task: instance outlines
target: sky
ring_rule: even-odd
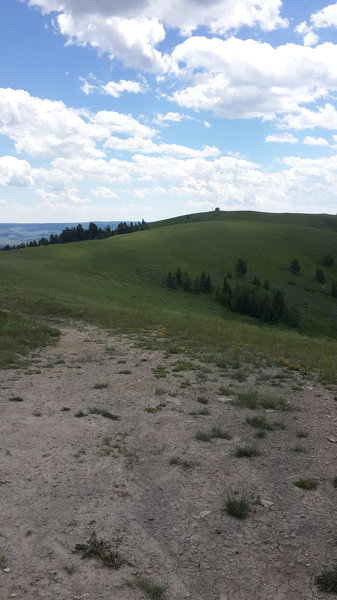
[[[172,216],[212,210],[252,210],[274,212],[337,213],[337,4],[317,0],[124,0],[0,0],[0,222],[67,222],[117,220],[141,220],[152,221]]]

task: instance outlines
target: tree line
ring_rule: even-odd
[[[117,235],[132,233],[149,228],[143,218],[142,221],[137,223],[129,222],[131,223],[121,222],[116,229],[112,229],[109,225],[104,228],[99,227],[91,221],[87,229],[80,224],[73,227],[67,227],[58,234],[52,234],[48,237],[43,237],[38,240],[23,242],[17,245],[5,245],[0,250],[4,251],[56,244],[60,244],[92,240],[103,239]]]

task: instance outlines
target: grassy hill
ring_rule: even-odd
[[[238,343],[248,344],[252,353],[264,352],[268,356],[287,355],[293,360],[311,367],[317,365],[332,377],[337,356],[337,299],[328,295],[329,283],[325,288],[313,280],[321,256],[332,254],[337,262],[337,217],[326,215],[274,215],[248,212],[226,213],[213,211],[153,223],[149,230],[103,240],[25,249],[0,253],[0,308],[31,316],[72,316],[111,327],[165,327],[169,335],[190,340],[192,344],[227,349]],[[259,324],[254,319],[234,314],[218,305],[209,297],[168,290],[161,284],[168,271],[179,267],[194,276],[204,269],[210,273],[215,284],[221,284],[226,271],[233,271],[238,257],[248,260],[248,281],[256,275],[284,292],[288,301],[297,306],[303,316],[299,332]],[[298,258],[302,267],[301,274],[296,276],[289,271],[289,264],[293,258]],[[328,282],[337,278],[337,263],[325,270]],[[322,341],[321,335],[331,339]]]

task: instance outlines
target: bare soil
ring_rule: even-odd
[[[247,381],[238,383],[234,369],[222,369],[187,356],[182,349],[173,355],[160,348],[161,331],[140,336],[115,335],[87,325],[61,324],[61,336],[58,344],[31,355],[28,367],[1,372],[0,507],[0,600],[139,600],[149,598],[172,600],[302,600],[332,597],[317,590],[314,577],[337,564],[337,539],[336,516],[337,492],[332,483],[337,474],[337,418],[336,387],[325,387],[313,379],[285,368],[240,366],[248,376]],[[283,412],[261,409],[251,410],[233,405],[235,391],[256,383],[281,395],[293,405],[294,410]],[[125,561],[119,570],[106,568],[95,558],[83,559],[73,552],[76,544],[87,542],[92,531],[118,549]],[[285,423],[286,429],[266,432],[266,438],[255,438],[256,430],[246,423],[247,416],[258,416]],[[247,520],[230,517],[223,508],[228,495],[247,498],[251,507]],[[219,425],[233,437],[202,442],[196,439],[197,431],[208,431]],[[239,445],[252,445],[262,452],[254,458],[236,458],[234,449]],[[302,490],[293,485],[298,479],[314,479],[317,483],[317,490]],[[162,593],[150,587],[148,593],[138,586],[139,577],[166,590]],[[174,371],[177,360],[192,362],[195,369]],[[97,413],[97,409],[118,417],[118,421]],[[171,457],[179,457],[183,464],[170,464]],[[190,414],[208,408],[210,415]],[[297,438],[298,432],[307,432],[309,437]],[[197,402],[203,396],[209,404]],[[20,396],[24,401],[9,400]]]

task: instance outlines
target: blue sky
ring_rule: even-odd
[[[337,3],[307,0],[165,0],[1,0],[0,15],[0,222],[49,222],[101,220],[155,220],[171,216],[207,210],[259,210],[275,212],[337,213]]]

